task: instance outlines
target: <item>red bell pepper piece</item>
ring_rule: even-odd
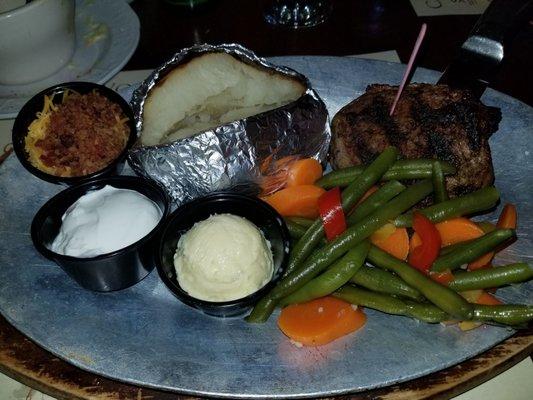
[[[420,237],[422,244],[414,248],[409,257],[409,264],[423,272],[427,273],[435,260],[438,256],[441,246],[441,238],[439,232],[431,221],[421,213],[415,212],[413,215],[413,228]]]
[[[320,214],[323,224],[327,240],[330,241],[334,239],[346,230],[346,221],[341,202],[341,193],[339,187],[335,187],[325,193],[319,198],[318,203],[319,214]]]

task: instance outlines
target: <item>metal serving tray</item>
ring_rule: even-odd
[[[56,265],[40,256],[32,246],[29,233],[31,220],[40,206],[62,188],[39,180],[26,172],[12,155],[0,168],[0,196],[3,200],[0,210],[0,312],[19,330],[50,352],[85,370],[130,383],[189,394],[250,398],[326,396],[376,388],[415,378],[453,365],[484,351],[513,334],[511,329],[489,326],[466,332],[459,331],[457,327],[423,324],[407,318],[391,316],[368,310],[368,322],[363,329],[328,345],[316,348],[298,348],[291,344],[276,327],[276,314],[264,325],[250,325],[239,319],[220,319],[207,316],[182,304],[168,292],[155,271],[134,287],[114,293],[94,293],[80,288]],[[483,97],[484,103],[501,107],[503,116],[499,131],[491,138],[497,186],[502,194],[502,201],[516,203],[519,211],[519,240],[496,260],[500,264],[522,260],[532,263],[533,233],[533,148],[533,109],[505,95],[489,90]],[[326,103],[331,116],[348,102],[362,93],[368,84],[377,82],[398,83],[404,69],[403,65],[356,59],[332,57],[282,57],[272,61],[292,67],[307,76]],[[533,303],[533,282],[498,290],[498,296],[507,302]],[[413,81],[435,82],[438,77],[436,72],[418,69]]]

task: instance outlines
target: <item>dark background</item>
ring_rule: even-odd
[[[422,50],[417,60],[419,66],[442,71],[448,65],[477,20],[479,16],[446,16],[418,18],[408,0],[332,0],[333,10],[328,21],[316,27],[296,30],[271,26],[264,21],[263,12],[269,0],[211,0],[206,6],[194,11],[159,0],[135,0],[131,4],[141,21],[141,35],[138,48],[124,69],[138,69],[155,68],[169,58],[181,48],[201,43],[239,43],[265,57],[283,55],[350,55],[396,49],[402,62],[407,62],[421,24],[426,21],[428,29]],[[496,79],[490,86],[533,106],[533,22],[524,24],[513,42],[506,50],[506,56]]]

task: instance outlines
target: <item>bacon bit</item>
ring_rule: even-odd
[[[44,138],[36,141],[35,146],[43,150],[40,161],[47,167],[55,168],[58,176],[82,176],[98,171],[112,162],[122,151],[125,147],[130,133],[129,128],[124,122],[117,123],[117,114],[121,118],[125,116],[118,104],[111,102],[108,98],[95,91],[85,94],[73,93],[50,114],[50,119]]]

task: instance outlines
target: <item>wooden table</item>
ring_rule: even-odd
[[[11,326],[4,318],[0,316],[0,372],[5,374],[27,385],[61,399],[89,399],[94,400],[149,399],[153,400],[192,399],[188,396],[180,396],[166,392],[125,384],[85,372],[59,359],[36,345]],[[398,385],[353,395],[349,398],[360,400],[380,399],[391,400],[447,399],[472,388],[488,380],[509,368],[529,355],[533,350],[533,330],[520,332],[511,338],[475,358],[448,369]]]
[[[427,21],[429,29],[423,52],[419,55],[419,66],[441,70],[447,65],[475,22],[477,16],[453,16],[418,18],[407,0],[380,0],[369,1],[335,0],[331,18],[321,26],[299,30],[281,29],[267,25],[263,20],[262,12],[265,2],[246,0],[213,0],[206,9],[194,14],[157,0],[136,0],[131,4],[141,20],[141,37],[138,49],[124,69],[148,69],[156,67],[181,48],[204,42],[213,43],[236,42],[252,49],[262,56],[291,55],[350,55],[395,49],[402,61],[406,62],[421,23]],[[168,399],[177,397],[170,394],[120,383],[85,372],[62,361],[36,345],[13,328],[4,318],[0,317],[0,371],[28,385],[60,398],[129,399]],[[531,354],[533,347],[533,331],[524,331],[476,358],[444,371],[403,384],[355,396],[361,400],[378,397],[390,399],[435,398],[448,398],[471,388],[493,377]],[[492,86],[533,106],[533,32],[533,24],[524,26],[510,49],[499,76]]]

